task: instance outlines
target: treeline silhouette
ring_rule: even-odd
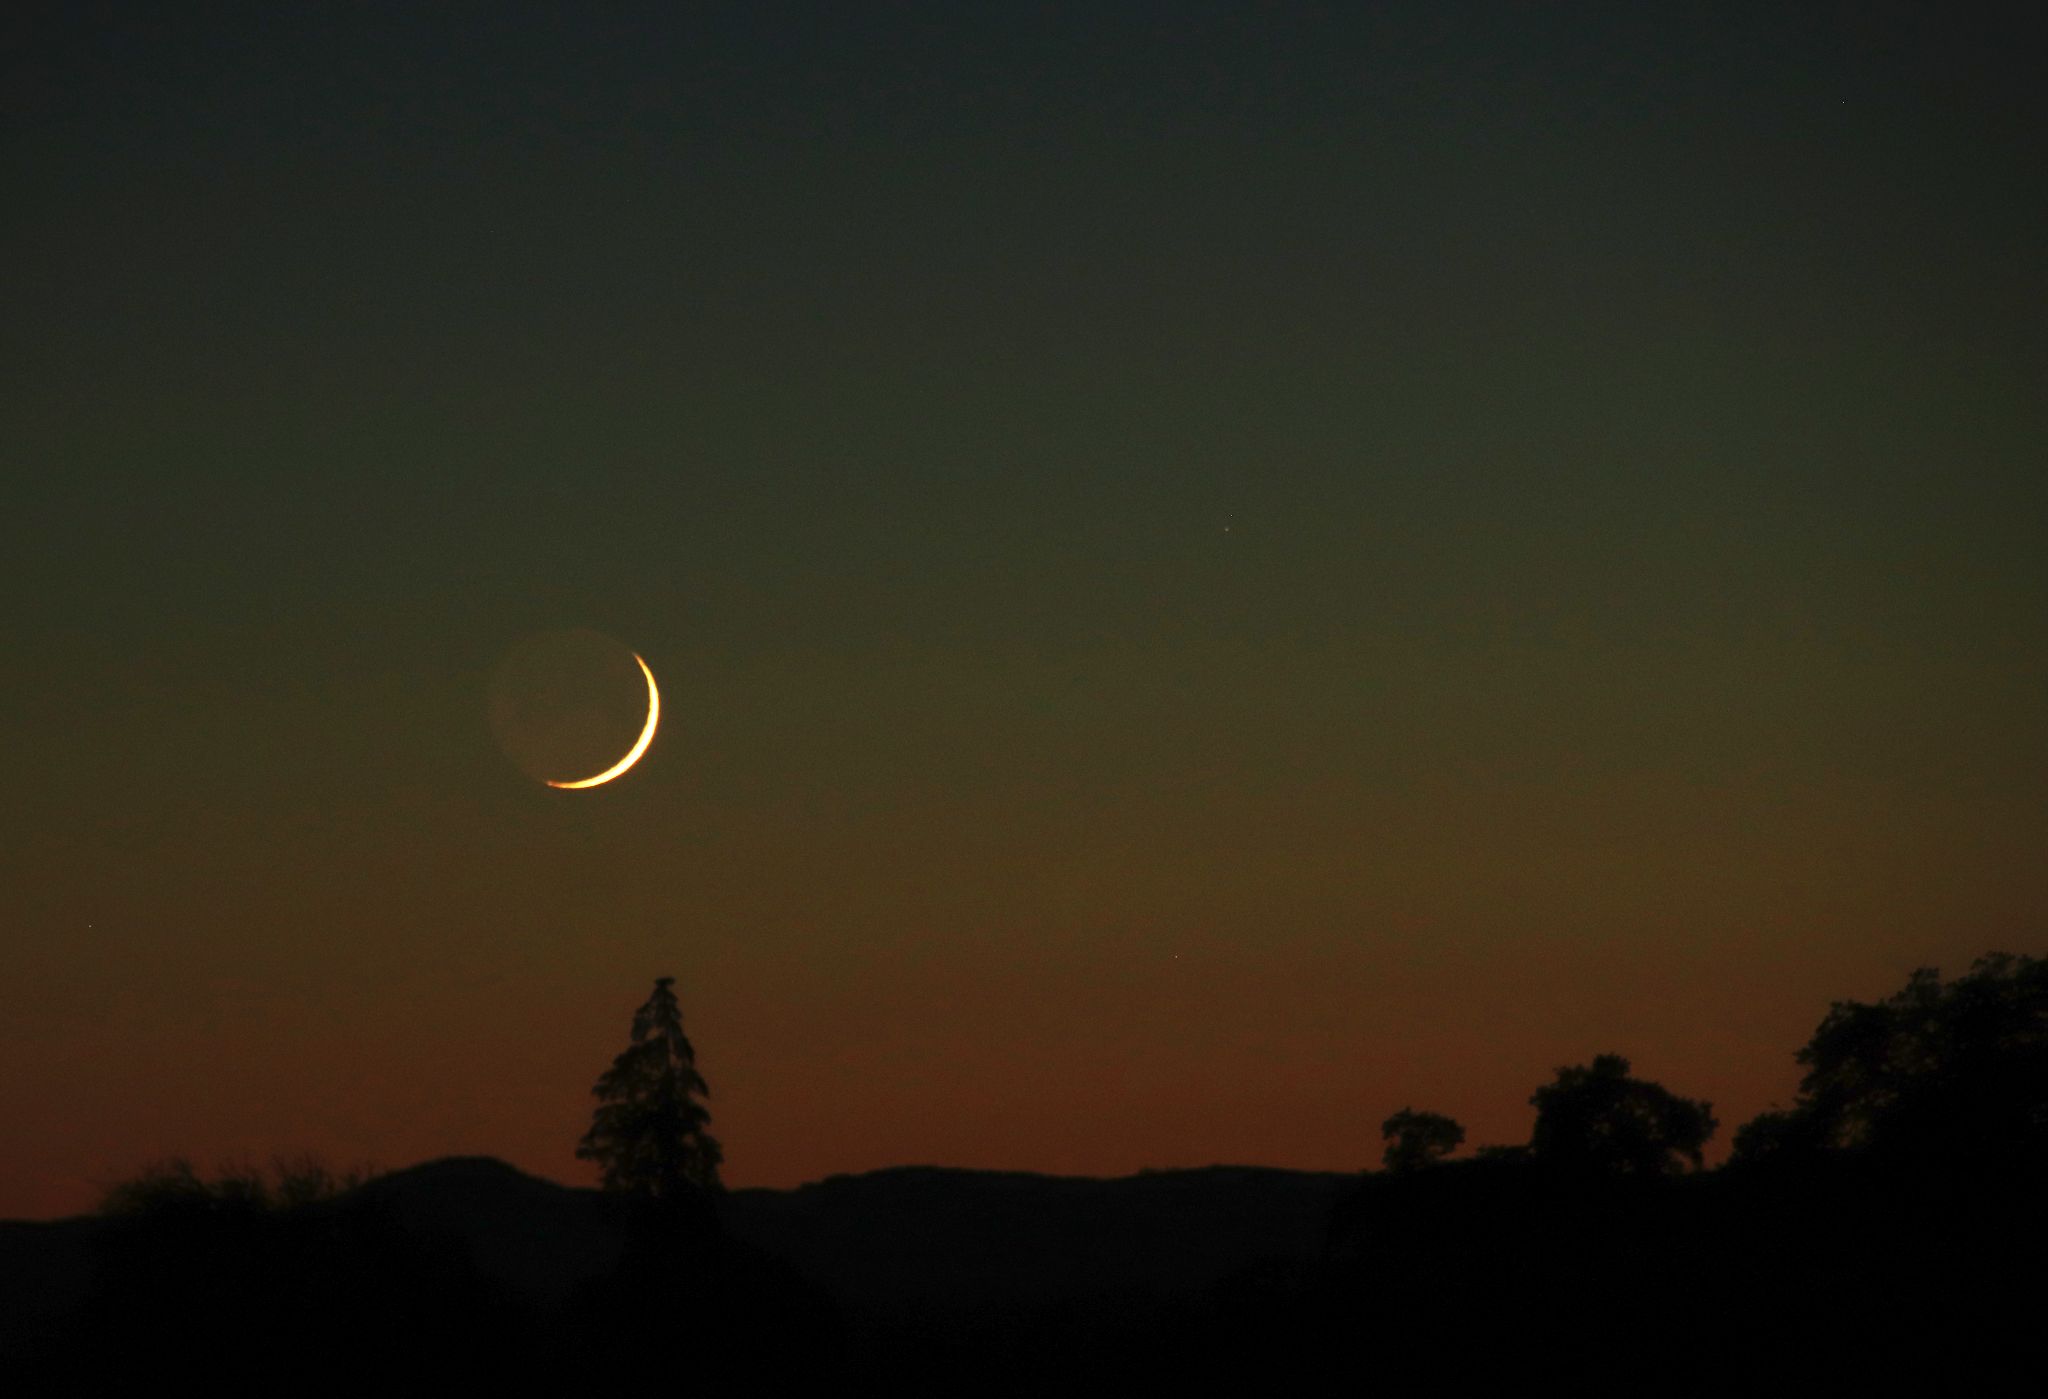
[[[1530,1099],[1538,1114],[1528,1145],[1479,1151],[1471,1160],[1441,1160],[1457,1124],[1432,1114],[1398,1113],[1386,1123],[1388,1170],[1368,1176],[1335,1208],[1325,1255],[1289,1276],[1240,1279],[1189,1313],[1188,1336],[1226,1332],[1205,1374],[1256,1378],[1342,1366],[1359,1382],[1404,1375],[1462,1390],[1480,1384],[1554,1387],[1577,1392],[2025,1393],[2038,1383],[2048,1212],[2048,961],[1994,953],[1949,984],[1925,968],[1880,1003],[1837,1002],[1796,1057],[1805,1070],[1795,1104],[1744,1125],[1726,1166],[1702,1172],[1702,1149],[1716,1127],[1710,1108],[1629,1076],[1629,1062],[1614,1054],[1562,1070]]]
[[[1383,1167],[1341,1182],[1274,1170],[1186,1172],[1105,1182],[903,1170],[782,1192],[720,1190],[693,1058],[665,979],[635,1021],[634,1044],[599,1083],[599,1113],[585,1141],[617,1188],[569,1191],[486,1160],[442,1162],[363,1180],[300,1165],[209,1180],[177,1162],[115,1188],[101,1217],[75,1222],[88,1263],[79,1296],[1,1334],[12,1374],[64,1375],[69,1393],[196,1376],[218,1393],[555,1385],[575,1394],[622,1383],[748,1395],[829,1387],[843,1393],[1327,1393],[1385,1388],[1467,1393],[1498,1386],[1592,1394],[1767,1392],[1991,1392],[2033,1374],[2048,1248],[2048,961],[1995,954],[1951,982],[1923,970],[1882,1002],[1835,1004],[1797,1057],[1805,1072],[1795,1102],[1742,1126],[1725,1166],[1701,1168],[1717,1124],[1710,1107],[1636,1076],[1618,1053],[1559,1069],[1534,1091],[1531,1140],[1460,1155],[1465,1132],[1446,1114],[1406,1107],[1383,1123]],[[47,1241],[0,1233],[0,1275]],[[688,1149],[644,1150],[634,1122],[689,1139]],[[1164,1262],[1118,1273],[1107,1250]],[[919,1289],[915,1266],[945,1272]]]

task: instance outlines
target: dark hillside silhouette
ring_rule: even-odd
[[[1534,1092],[1531,1141],[1460,1156],[1455,1122],[1406,1108],[1385,1122],[1388,1169],[1341,1176],[1221,1166],[1103,1181],[924,1168],[894,1169],[787,1190],[570,1190],[482,1158],[438,1161],[352,1185],[315,1170],[290,1189],[244,1173],[209,1181],[176,1163],[109,1195],[110,1214],[44,1225],[0,1224],[0,1356],[10,1377],[62,1370],[72,1391],[203,1376],[212,1394],[355,1387],[595,1391],[661,1385],[740,1393],[1298,1393],[1428,1386],[1449,1393],[1557,1388],[1574,1394],[1991,1393],[1990,1377],[2033,1365],[2048,1222],[2042,1182],[2048,994],[2040,960],[1994,955],[1951,983],[1926,970],[1879,1004],[1837,1003],[1798,1056],[1806,1072],[1796,1104],[1745,1126],[1729,1167],[1698,1169],[1714,1121],[1707,1106],[1635,1076],[1619,1054],[1559,1070]]]
[[[1528,1147],[1493,1149],[1425,1171],[1368,1175],[1336,1211],[1324,1267],[1240,1322],[1274,1354],[1342,1354],[1371,1336],[1373,1375],[1437,1376],[1453,1387],[1543,1380],[1582,1393],[1716,1393],[1799,1388],[1823,1392],[1985,1392],[1992,1376],[2032,1366],[2028,1344],[2046,1300],[2039,1261],[2048,1247],[2048,1196],[2042,1191],[2048,1086],[2043,1057],[2048,1001],[2039,959],[1991,955],[1947,987],[1928,969],[1880,1004],[1837,1003],[1797,1058],[1808,1070],[1797,1106],[1745,1125],[1729,1168],[1696,1170],[1713,1122],[1708,1107],[1631,1078],[1620,1055],[1561,1071],[1531,1099],[1539,1115]]]
[[[0,1296],[33,1293],[44,1280],[73,1281],[72,1305],[43,1312],[34,1326],[7,1335],[6,1357],[27,1373],[63,1373],[89,1387],[178,1376],[204,1377],[217,1393],[275,1393],[280,1376],[309,1374],[326,1382],[505,1383],[627,1381],[667,1376],[677,1363],[675,1318],[690,1316],[689,1367],[702,1378],[728,1380],[742,1372],[795,1384],[828,1362],[836,1334],[830,1303],[795,1273],[699,1214],[644,1197],[561,1187],[488,1159],[451,1159],[384,1175],[327,1200],[282,1207],[188,1196],[125,1214],[44,1226],[7,1226],[0,1247],[20,1228],[41,1230],[34,1252],[0,1254]]]
[[[1306,1263],[1320,1251],[1330,1208],[1353,1179],[1349,1175],[1221,1166],[1183,1171],[1158,1171],[1110,1180],[912,1166],[830,1179],[788,1191],[734,1191],[726,1214],[733,1232],[798,1265],[865,1316],[955,1316],[1013,1307],[1040,1308],[1081,1300],[1157,1301],[1215,1283],[1264,1258]]]

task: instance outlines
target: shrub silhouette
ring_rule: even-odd
[[[270,1393],[311,1361],[335,1392],[350,1384],[388,1384],[397,1367],[461,1364],[465,1372],[519,1366],[531,1358],[534,1328],[478,1274],[456,1238],[409,1228],[338,1184],[350,1177],[287,1163],[266,1172],[236,1167],[208,1179],[176,1157],[109,1192],[109,1210],[95,1236],[93,1277],[70,1327],[53,1337],[83,1392],[114,1392],[140,1381],[161,1384],[166,1376],[206,1377],[214,1393]]]
[[[1383,1121],[1381,1132],[1386,1144],[1383,1153],[1383,1166],[1390,1172],[1405,1173],[1435,1162],[1455,1151],[1465,1138],[1464,1128],[1454,1120],[1441,1114],[1404,1108]]]
[[[1936,968],[1918,968],[1898,992],[1874,1004],[1836,1001],[1797,1057],[1806,1070],[1794,1108],[1759,1115],[1738,1132],[1734,1161],[1745,1166],[1830,1153],[1850,1153],[1886,1159],[2036,1161],[2048,1154],[2048,960],[1996,953],[1978,959],[1966,975],[1944,985]]]
[[[134,1176],[111,1185],[102,1194],[98,1212],[107,1216],[128,1217],[181,1213],[233,1214],[291,1210],[339,1196],[363,1183],[371,1174],[363,1167],[338,1172],[314,1156],[274,1157],[268,1173],[248,1165],[222,1166],[211,1180],[203,1177],[188,1158],[174,1155],[145,1167]]]
[[[1677,1174],[1687,1161],[1696,1170],[1702,1165],[1703,1147],[1717,1126],[1708,1103],[1681,1098],[1656,1083],[1629,1077],[1630,1062],[1618,1054],[1597,1055],[1591,1066],[1559,1067],[1554,1082],[1538,1089],[1529,1101],[1538,1111],[1529,1153],[1539,1163],[1571,1171],[1649,1178]]]

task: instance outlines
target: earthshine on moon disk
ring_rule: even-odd
[[[645,758],[661,719],[661,696],[650,666],[637,652],[615,638],[585,627],[534,633],[516,643],[493,670],[486,699],[490,727],[505,755],[534,782],[558,790],[584,790],[613,782]]]
[[[634,652],[633,658],[645,678],[647,689],[647,712],[644,726],[637,740],[628,752],[614,765],[591,777],[573,781],[547,781],[547,786],[567,790],[585,789],[603,784],[623,774],[638,762],[652,742],[660,718],[660,697],[653,674],[642,657]]]

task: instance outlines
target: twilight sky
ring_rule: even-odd
[[[1794,1087],[1793,1053],[1834,998],[1886,995],[1916,966],[2048,948],[2048,122],[2039,33],[1994,6],[1305,4],[748,4],[45,6],[0,28],[0,715],[11,757],[0,812],[0,1217],[82,1210],[103,1182],[173,1150],[207,1162],[303,1150],[388,1166],[473,1151],[578,1184],[590,1091],[656,974],[675,974],[734,1185],[915,1162],[1097,1173],[1229,1161],[1350,1170],[1378,1159],[1377,1122],[1404,1104],[1451,1113],[1477,1143],[1522,1141],[1550,1070],[1613,1049],[1734,1127]],[[492,670],[525,636],[594,627],[644,655],[663,685],[665,724],[641,766],[601,790],[547,790],[501,752],[485,713]]]

